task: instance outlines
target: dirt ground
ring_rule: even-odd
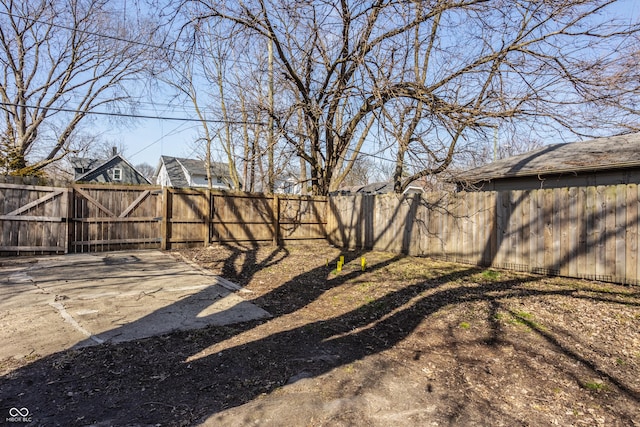
[[[380,252],[347,252],[322,244],[301,244],[278,248],[270,246],[231,247],[225,246],[175,251],[173,257],[189,260],[244,287],[243,298],[270,312],[273,318],[176,333],[129,342],[66,350],[50,355],[0,361],[0,420],[16,426],[5,408],[27,408],[33,425],[145,425],[376,426],[485,425],[640,426],[640,289],[604,283],[534,276]],[[343,270],[335,271],[340,254],[345,257]],[[362,256],[366,261],[366,270],[362,272]]]

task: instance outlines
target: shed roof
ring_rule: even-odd
[[[549,145],[524,154],[507,158],[461,173],[455,179],[459,182],[476,182],[513,177],[535,176],[617,169],[636,167],[640,167],[640,133],[629,134],[578,142]]]

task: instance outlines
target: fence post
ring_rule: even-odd
[[[72,252],[73,247],[73,243],[75,240],[75,224],[73,219],[75,210],[74,190],[73,186],[67,187],[66,197],[66,201],[65,218],[64,218],[66,230],[66,234],[65,254]]]
[[[164,187],[162,196],[163,198],[162,212],[161,231],[161,250],[168,250],[170,247],[169,238],[170,240],[170,233],[171,199],[171,195],[168,188]]]
[[[277,194],[273,194],[273,208],[272,206],[273,214],[273,226],[274,230],[273,235],[273,245],[278,247],[280,238],[279,234],[280,228],[280,200]]]
[[[204,229],[204,247],[206,248],[210,244],[211,232],[212,207],[212,202],[211,191],[212,190],[208,189],[205,191],[206,203],[205,215],[204,222],[205,220]]]

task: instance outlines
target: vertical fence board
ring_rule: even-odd
[[[495,264],[502,265],[506,262],[505,250],[506,252],[506,245],[505,241],[507,230],[508,200],[508,193],[500,192],[496,194],[496,249]]]
[[[618,278],[624,278],[626,273],[626,246],[627,214],[627,205],[626,200],[627,196],[626,185],[617,185],[615,188],[616,197],[615,204],[615,248],[615,276]]]
[[[554,266],[553,249],[554,249],[553,240],[553,215],[554,197],[553,190],[549,189],[542,190],[544,196],[543,211],[542,216],[544,219],[544,241],[543,245],[544,257],[544,261],[543,265],[546,270],[553,270]]]
[[[469,208],[469,219],[468,221],[470,229],[470,244],[468,248],[469,254],[469,262],[476,264],[481,265],[482,261],[480,255],[481,251],[479,250],[480,245],[483,240],[482,232],[483,224],[481,220],[482,213],[481,198],[481,193],[477,192],[473,192],[473,194]]]
[[[585,201],[586,211],[585,232],[586,236],[585,253],[585,271],[589,274],[595,277],[597,273],[596,252],[597,251],[598,237],[596,233],[596,224],[598,208],[598,195],[596,186],[586,187],[586,196]]]
[[[552,260],[550,268],[553,270],[554,274],[558,273],[560,269],[561,249],[561,234],[562,224],[561,220],[562,208],[562,192],[557,190],[563,190],[561,189],[550,190],[553,199],[551,220],[552,228],[551,232],[552,244],[552,254],[551,256]]]
[[[638,283],[638,272],[637,268],[638,248],[638,186],[635,184],[631,184],[625,187],[626,197],[626,204],[625,241],[626,245],[625,250],[626,257],[625,264],[626,270],[624,276],[628,283]]]
[[[488,225],[487,223],[489,236],[487,243],[488,248],[485,253],[487,260],[486,264],[490,265],[494,263],[497,256],[497,216],[496,212],[497,200],[497,192],[492,192],[487,194],[485,202],[485,206],[487,210],[487,214],[489,218]]]
[[[435,197],[435,201],[434,208],[431,213],[435,215],[435,227],[433,231],[433,238],[435,242],[434,249],[435,247],[435,255],[441,257],[445,256],[445,230],[446,226],[445,219],[445,208],[444,201],[441,195]]]
[[[426,218],[427,224],[427,242],[424,254],[430,256],[438,256],[438,249],[439,242],[437,238],[438,222],[439,217],[437,216],[436,207],[437,196],[434,194],[427,194],[426,197],[425,209],[427,214]]]
[[[616,275],[616,187],[614,186],[604,188],[605,202],[605,230],[604,234],[605,238],[605,275],[610,277]]]
[[[569,264],[573,262],[571,254],[572,247],[569,246],[570,238],[569,236],[570,232],[571,224],[568,220],[570,212],[569,202],[570,200],[568,188],[561,188],[555,190],[559,197],[557,209],[560,211],[559,218],[559,246],[558,261],[557,261],[559,273],[562,275],[567,275],[569,270]]]
[[[464,215],[463,219],[465,234],[464,233],[465,238],[463,242],[462,251],[462,255],[464,260],[469,263],[474,263],[474,235],[473,231],[475,227],[474,221],[475,213],[475,196],[473,195],[470,197],[466,197],[462,198]]]
[[[598,185],[596,188],[595,210],[594,223],[595,255],[595,272],[596,276],[603,277],[606,273],[605,269],[606,259],[605,253],[606,229],[605,225],[606,213],[606,204],[605,200],[604,187]]]
[[[579,231],[577,218],[578,190],[576,187],[568,189],[568,198],[566,203],[569,205],[565,208],[565,227],[568,228],[567,233],[567,239],[563,251],[565,254],[566,274],[576,276],[578,272],[577,264],[578,265],[579,248],[578,241]]]
[[[450,256],[455,253],[455,240],[453,236],[456,234],[454,229],[455,225],[455,205],[450,194],[446,199],[446,211],[444,214],[444,219],[446,226],[444,233],[445,242],[444,251],[444,256]]]
[[[531,194],[530,211],[531,209],[531,223],[530,232],[531,236],[530,253],[532,270],[536,271],[544,267],[544,254],[543,250],[544,238],[544,225],[543,208],[542,208],[544,200],[543,191],[538,189],[533,191]]]
[[[586,267],[587,237],[587,223],[586,218],[588,214],[586,204],[586,188],[582,187],[576,189],[576,196],[575,203],[572,207],[571,214],[571,221],[575,223],[576,228],[575,247],[576,261],[573,265],[576,267],[576,271],[570,270],[570,274],[577,276],[581,274],[586,274],[587,265]]]
[[[546,224],[545,215],[547,214],[545,208],[545,190],[540,189],[536,191],[536,210],[537,214],[536,219],[536,234],[535,238],[536,248],[536,264],[538,269],[542,269],[545,268],[545,245]]]
[[[530,239],[531,235],[530,230],[531,225],[530,208],[531,191],[524,191],[522,197],[520,204],[521,210],[521,219],[522,227],[520,232],[521,238],[520,242],[521,250],[521,263],[526,269],[530,269],[531,265],[530,248]]]
[[[511,263],[515,266],[519,266],[523,264],[522,259],[521,235],[523,226],[522,221],[522,205],[523,191],[518,190],[511,193],[509,214],[511,250]]]

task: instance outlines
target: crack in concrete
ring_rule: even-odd
[[[96,343],[101,344],[105,342],[105,341],[94,335],[84,328],[74,319],[72,315],[68,313],[63,304],[56,302],[52,302],[48,304],[56,309],[64,320],[64,321],[68,323],[78,331]]]

